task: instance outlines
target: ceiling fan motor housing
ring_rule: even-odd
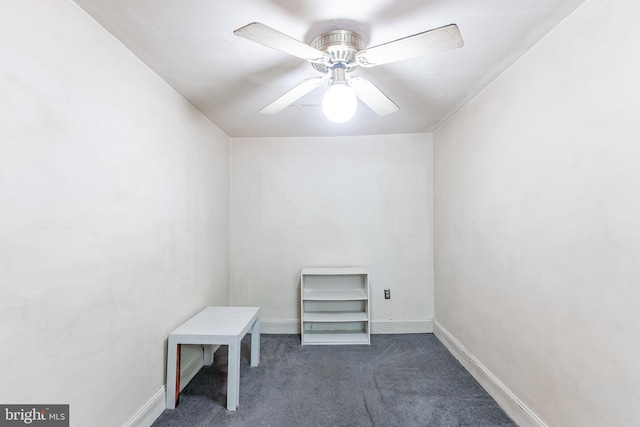
[[[333,64],[339,64],[348,65],[347,72],[352,67],[358,66],[354,63],[354,59],[357,52],[364,49],[364,42],[362,37],[358,34],[349,30],[334,30],[323,34],[312,41],[311,46],[330,55],[330,64],[312,63],[313,67],[319,71],[325,73],[331,68]]]

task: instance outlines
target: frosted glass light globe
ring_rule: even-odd
[[[351,88],[345,84],[337,83],[330,86],[323,97],[322,104],[323,111],[326,117],[333,122],[338,123],[343,123],[351,119],[355,114],[357,107],[357,100],[356,96]]]

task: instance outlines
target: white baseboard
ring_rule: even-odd
[[[163,386],[144,404],[123,424],[123,427],[150,427],[156,419],[161,415],[166,408],[166,388]],[[180,390],[182,390],[200,370],[203,366],[203,355],[202,351],[191,351],[188,360],[181,363]]]
[[[429,320],[411,320],[401,321],[388,320],[384,321],[371,321],[371,334],[396,334],[419,333],[433,333],[433,321]]]
[[[123,427],[150,427],[156,419],[162,414],[166,407],[165,391],[165,387],[163,386],[142,406],[123,424]]]
[[[371,334],[390,334],[413,333],[433,333],[433,321],[427,320],[420,320],[398,321],[389,320],[387,321],[371,321]],[[260,332],[266,334],[300,334],[300,320],[261,320],[260,325]]]
[[[511,418],[519,427],[546,427],[548,426],[490,371],[475,357],[450,333],[436,321],[433,322],[433,331],[435,335],[454,356],[470,373],[499,405]]]
[[[260,334],[300,334],[300,320],[265,320],[261,319],[260,324]]]
[[[203,366],[203,351],[201,347],[200,351],[194,351],[189,353],[189,359],[182,361],[180,371],[180,390],[181,392],[184,388],[193,378],[200,370]],[[183,356],[185,352],[183,348]]]

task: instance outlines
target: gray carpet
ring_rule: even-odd
[[[167,410],[154,422],[153,427],[178,426],[200,427],[211,426],[272,426],[276,427],[367,426],[429,426],[438,427],[461,426],[516,426],[495,402],[432,334],[371,335],[371,346],[301,346],[299,335],[261,335],[261,358],[259,367],[250,367],[250,336],[243,340],[241,362],[240,403],[236,412],[226,411],[226,387],[227,349],[223,346],[216,352],[214,364],[201,370],[181,393],[179,406],[174,410]]]

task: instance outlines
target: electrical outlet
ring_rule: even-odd
[[[390,293],[390,289],[384,289],[384,298],[387,299],[391,299]]]

